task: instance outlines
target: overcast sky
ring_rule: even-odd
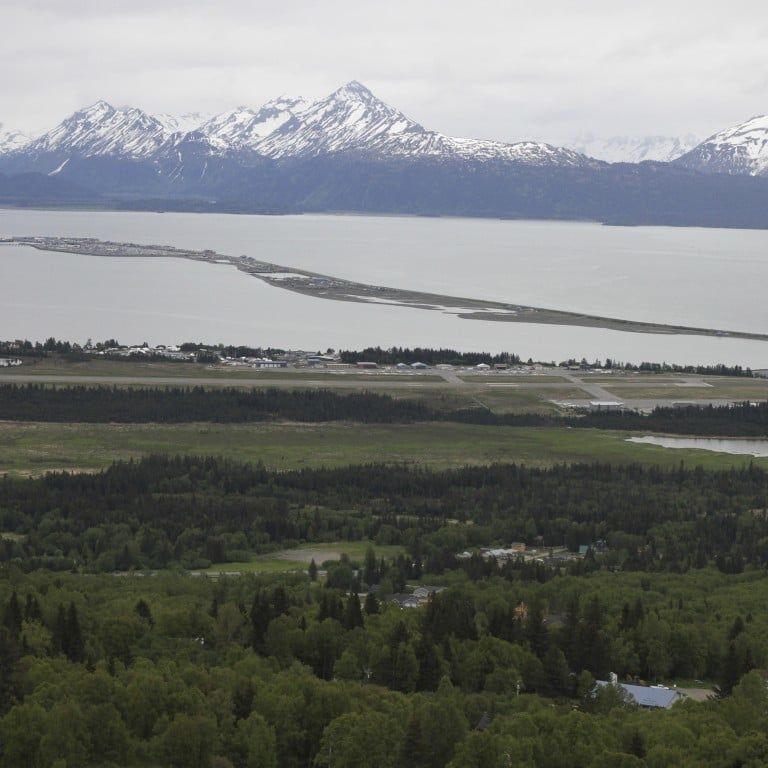
[[[700,137],[768,110],[768,4],[765,0],[718,2],[707,0],[553,0],[546,2],[506,0],[269,0],[0,0],[0,123],[30,131],[50,128],[73,110],[102,98],[116,105],[131,104],[157,112],[222,111],[239,104],[257,105],[281,92],[321,97],[348,80],[359,79],[378,95],[424,125],[450,134],[503,140],[538,139],[561,142],[587,132],[600,136],[692,133]]]

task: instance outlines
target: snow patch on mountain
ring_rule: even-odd
[[[243,106],[206,119],[198,113],[177,116],[165,114],[154,116],[134,107],[116,108],[103,100],[71,115],[55,128],[24,146],[19,156],[33,160],[52,154],[56,166],[68,157],[108,156],[124,159],[150,160],[159,167],[177,166],[182,157],[202,159],[216,156],[245,164],[257,157],[280,159],[350,153],[372,157],[477,162],[512,162],[540,166],[597,166],[597,162],[575,151],[533,141],[510,143],[452,137],[426,128],[379,99],[368,88],[353,80],[323,99],[312,101],[283,95],[256,108]]]
[[[20,131],[8,128],[5,124],[0,123],[0,154],[11,152],[21,149],[32,140],[30,137]]]
[[[167,135],[171,135],[175,133],[188,133],[199,129],[201,125],[210,119],[211,115],[199,112],[189,112],[179,115],[161,113],[153,116],[163,125]]]
[[[708,138],[680,159],[681,165],[701,171],[737,175],[768,175],[768,115],[762,115],[721,131]]]
[[[377,156],[474,160],[501,160],[534,164],[582,165],[591,161],[572,151],[537,142],[520,142],[513,144],[451,137],[425,128],[374,96],[372,92],[357,81],[352,81],[296,114],[259,142],[256,148],[260,154],[276,159],[350,152]]]
[[[638,163],[645,161],[671,162],[694,148],[699,142],[698,138],[690,134],[681,137],[667,136],[653,136],[631,137],[627,136],[601,137],[585,134],[565,144],[571,149],[585,155],[608,162]]]
[[[48,153],[68,153],[89,156],[111,156],[130,159],[141,159],[150,158],[164,142],[167,136],[166,129],[158,119],[137,108],[132,107],[116,108],[104,101],[100,101],[71,115],[51,131],[34,140],[24,150],[33,156]]]
[[[255,151],[260,141],[283,125],[308,106],[308,102],[300,97],[281,96],[266,103],[257,109],[242,106],[215,116],[204,122],[199,128],[200,132],[207,136],[213,145],[222,151],[235,150],[246,150]]]

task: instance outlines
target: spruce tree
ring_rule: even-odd
[[[25,605],[24,616],[25,620],[30,621],[36,621],[41,619],[41,610],[37,599],[35,595],[31,593],[27,593]]]
[[[364,625],[364,621],[359,598],[357,594],[353,592],[349,595],[347,600],[343,624],[345,629],[350,630]]]
[[[419,665],[419,672],[416,686],[418,690],[436,690],[443,673],[442,667],[436,646],[431,641],[426,635],[422,635],[420,640],[416,647],[416,655]]]
[[[397,762],[398,768],[421,768],[425,765],[424,744],[420,721],[416,712],[412,712],[408,722],[404,739]]]
[[[13,591],[4,612],[3,621],[4,626],[13,634],[16,635],[21,631],[22,621],[22,613],[18,598],[17,592]]]
[[[369,592],[366,596],[364,606],[364,610],[367,615],[371,615],[378,614],[380,609],[379,601],[376,596],[373,592]]]
[[[66,654],[71,661],[80,663],[84,658],[84,650],[85,646],[82,634],[77,610],[74,602],[70,602],[66,620],[67,630],[67,647]]]
[[[146,622],[151,626],[154,626],[154,620],[149,606],[144,599],[139,599],[135,607],[135,611],[139,618]]]

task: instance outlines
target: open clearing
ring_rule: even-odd
[[[438,468],[498,462],[521,462],[542,467],[562,462],[611,461],[676,466],[681,462],[709,467],[745,466],[751,459],[695,450],[669,450],[657,446],[627,443],[623,432],[561,428],[497,427],[447,423],[423,423],[404,425],[365,425],[340,423],[304,425],[294,424],[221,425],[211,424],[154,425],[54,424],[2,422],[0,426],[0,473],[35,475],[52,470],[88,471],[105,467],[116,460],[126,460],[154,453],[221,456],[245,462],[262,462],[269,468],[282,469],[378,462],[403,462]],[[756,459],[755,463],[768,466],[768,459]]]
[[[263,555],[256,555],[250,561],[242,562],[216,563],[201,573],[208,575],[234,573],[256,573],[261,572],[270,573],[294,571],[305,571],[313,559],[319,568],[326,561],[339,560],[342,554],[347,554],[352,561],[362,562],[367,547],[373,545],[378,558],[393,558],[404,551],[403,547],[394,545],[377,545],[369,541],[357,541],[351,542],[344,541],[338,542],[305,544],[291,549],[286,549]]]

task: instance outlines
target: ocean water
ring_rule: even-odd
[[[609,317],[767,333],[768,307],[763,296],[768,282],[768,232],[674,228],[619,228],[580,223],[346,216],[238,216],[234,215],[0,210],[0,236],[63,235],[212,249],[373,284],[597,314]],[[613,358],[621,361],[722,362],[768,367],[768,343],[732,339],[626,333],[599,329],[465,320],[435,311],[329,301],[276,289],[231,267],[171,259],[114,259],[42,252],[16,246],[0,247],[0,337],[41,339],[51,335],[78,341],[114,337],[125,342],[171,343],[191,339],[316,349],[358,347],[371,344],[449,346],[460,349],[505,350],[542,360]]]

